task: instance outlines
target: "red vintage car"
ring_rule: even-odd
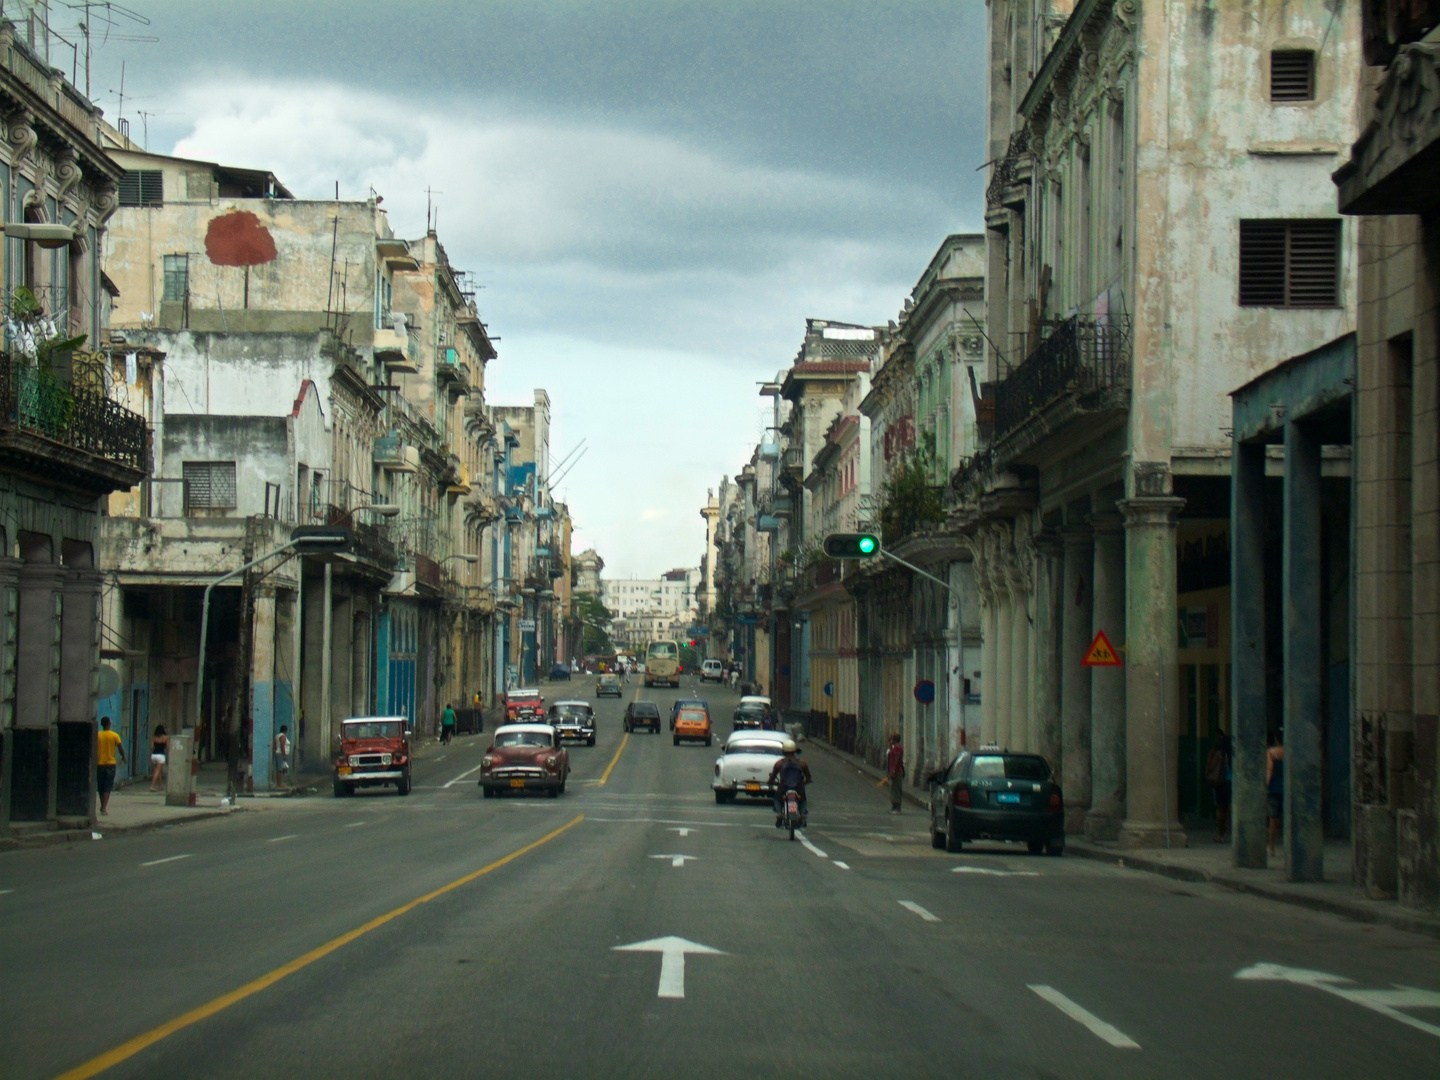
[[[544,723],[504,724],[496,730],[493,741],[482,760],[479,784],[486,799],[511,791],[542,790],[553,798],[564,792],[570,769],[568,754],[561,744],[556,728]]]
[[[505,694],[506,721],[514,723],[530,718],[539,718],[544,716],[545,710],[543,697],[538,689],[512,689]]]
[[[334,796],[354,795],[356,788],[394,783],[400,796],[408,795],[411,787],[411,758],[409,738],[411,733],[407,719],[403,717],[362,717],[345,719],[341,726],[341,750],[335,761]]]

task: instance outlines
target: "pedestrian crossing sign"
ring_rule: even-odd
[[[1082,666],[1122,666],[1122,661],[1117,651],[1112,645],[1103,629],[1097,632],[1082,661]]]

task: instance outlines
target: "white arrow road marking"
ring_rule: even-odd
[[[1260,963],[1236,973],[1236,979],[1264,981],[1284,981],[1311,987],[1334,995],[1436,1037],[1440,1037],[1440,1026],[1425,1022],[1400,1011],[1405,1008],[1440,1008],[1440,992],[1405,987],[1395,984],[1393,989],[1359,989],[1339,985],[1354,982],[1347,978],[1316,971],[1266,963]]]
[[[722,951],[675,936],[668,936],[622,946],[613,947],[612,951],[660,952],[662,959],[657,997],[684,999],[684,987],[685,955],[689,953],[700,954],[725,955]]]
[[[483,762],[468,770],[458,776],[442,785],[441,788],[448,788],[459,782],[483,767]]]
[[[1055,989],[1047,985],[1027,984],[1029,989],[1064,1013],[1084,1026],[1104,1041],[1115,1047],[1123,1049],[1141,1049],[1140,1045],[1110,1024],[1102,1020]]]
[[[1025,876],[1032,877],[1041,875],[1036,871],[1016,871],[970,866],[959,866],[952,869],[952,873],[966,873],[993,876]]]
[[[842,861],[837,860],[832,863],[836,867],[843,870],[849,870],[851,869],[848,864]]]
[[[192,853],[173,856],[141,863],[140,865],[144,867],[148,867],[185,859],[193,857]]]
[[[680,837],[687,837],[693,830],[687,827],[671,827],[670,831],[676,831]]]
[[[698,857],[681,854],[654,854],[649,858],[662,860],[667,859],[671,860],[672,867],[681,869],[686,861],[696,861]]]
[[[800,830],[796,830],[796,837],[801,841],[805,848],[818,857],[823,858],[828,858],[827,853],[820,849],[810,841]]]
[[[940,918],[915,902],[907,900],[900,900],[899,904],[928,922],[941,922]]]

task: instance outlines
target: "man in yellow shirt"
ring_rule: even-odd
[[[100,798],[100,812],[108,815],[108,804],[115,780],[117,768],[117,753],[120,762],[126,760],[119,734],[111,730],[109,716],[101,717],[101,729],[97,736],[97,788]]]

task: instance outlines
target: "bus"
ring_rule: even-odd
[[[674,687],[679,687],[680,660],[679,643],[674,640],[658,640],[650,643],[647,648],[645,658],[644,685],[648,688],[662,682]]]

